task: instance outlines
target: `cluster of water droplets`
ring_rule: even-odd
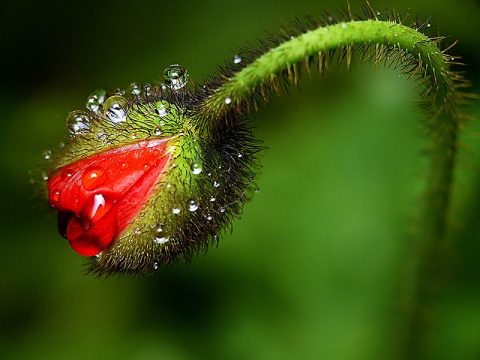
[[[126,90],[117,89],[112,93],[102,88],[95,90],[87,97],[86,104],[86,110],[77,110],[73,111],[68,114],[66,124],[72,136],[80,136],[91,132],[92,120],[93,116],[103,117],[115,124],[121,123],[127,120],[129,114],[131,101],[130,103],[129,99],[136,99],[142,97],[148,98],[155,95],[164,93],[170,89],[170,91],[178,91],[184,88],[188,82],[189,75],[186,69],[176,63],[167,67],[163,73],[163,82],[155,85],[147,83],[142,86],[135,82],[131,83]],[[155,103],[155,112],[161,119],[169,114],[171,107],[170,103],[165,100],[162,100]],[[161,135],[161,130],[159,128],[154,131],[157,136]]]

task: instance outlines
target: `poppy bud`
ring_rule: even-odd
[[[100,275],[121,272],[133,274],[153,272],[160,264],[169,264],[181,259],[188,261],[193,253],[206,250],[209,244],[217,241],[219,232],[230,225],[232,219],[239,216],[253,184],[255,156],[259,149],[240,110],[236,107],[212,124],[196,116],[196,107],[210,94],[203,86],[190,90],[185,87],[187,75],[182,66],[170,66],[165,83],[157,86],[132,84],[126,92],[118,90],[112,96],[104,90],[97,90],[87,99],[87,110],[71,112],[67,119],[68,135],[63,147],[49,155],[52,166],[47,182],[50,207],[58,213],[58,229],[78,254],[91,257],[88,270]]]

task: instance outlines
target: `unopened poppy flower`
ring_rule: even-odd
[[[76,252],[91,259],[88,270],[100,275],[118,272],[129,273],[150,273],[161,264],[170,264],[180,259],[188,261],[192,254],[207,249],[209,244],[218,240],[218,235],[241,211],[243,203],[252,187],[255,154],[259,149],[252,137],[246,122],[237,110],[232,109],[236,118],[235,122],[219,121],[212,127],[195,117],[195,107],[206,95],[205,87],[198,86],[191,89],[186,86],[188,75],[180,65],[173,65],[167,69],[165,84],[156,86],[131,84],[128,90],[111,94],[101,89],[93,92],[87,100],[87,109],[74,111],[67,118],[68,135],[61,148],[48,154],[51,167],[47,182],[49,205],[57,213],[59,232]]]

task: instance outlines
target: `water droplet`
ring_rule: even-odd
[[[197,175],[201,173],[202,171],[202,164],[199,160],[198,162],[194,162],[191,167],[192,173],[195,175]]]
[[[224,101],[226,105],[227,104],[228,105],[232,103],[232,98],[229,96],[227,96]]]
[[[156,224],[151,228],[151,232],[153,236],[155,242],[159,244],[163,244],[169,241],[169,234],[165,231],[164,226],[165,225],[158,223],[160,224]]]
[[[62,181],[66,182],[67,181],[76,173],[76,171],[72,169],[66,168],[64,169],[63,169],[60,175]]]
[[[125,170],[126,169],[128,168],[128,164],[126,163],[122,163],[121,165],[121,169]]]
[[[224,208],[223,206],[219,208],[220,213],[224,213],[225,211],[225,206]]]
[[[86,108],[91,111],[95,113],[100,114],[106,97],[106,90],[102,88],[101,88],[92,92],[88,97],[86,103]]]
[[[82,179],[82,184],[86,190],[94,190],[98,188],[104,184],[108,177],[107,173],[101,168],[97,166],[92,165],[85,170]]]
[[[129,93],[134,96],[139,96],[141,92],[141,88],[140,87],[137,83],[134,82],[129,85],[128,90]]]
[[[162,134],[162,130],[161,126],[156,126],[154,132],[155,136],[160,136]]]
[[[52,193],[51,198],[52,202],[58,202],[60,199],[61,194],[61,190],[57,189],[55,189]]]
[[[211,196],[209,200],[211,201],[209,202],[215,202],[216,200],[217,199],[213,196]]]
[[[150,165],[148,164],[144,164],[143,166],[143,170],[146,171],[150,169]]]
[[[260,189],[258,187],[255,189],[255,193],[259,193],[260,191]]]
[[[182,88],[187,84],[189,77],[187,70],[180,65],[174,64],[166,68],[163,74],[164,80],[167,86],[174,90],[178,90]]]
[[[430,28],[431,26],[431,24],[429,22],[427,25],[427,28]]]
[[[87,112],[79,110],[69,112],[66,122],[67,126],[71,133],[75,135],[87,133],[90,129],[90,118]]]
[[[47,174],[48,173],[42,172],[42,179],[45,181],[47,181],[49,178]]]
[[[237,54],[235,54],[233,60],[234,64],[238,64],[242,62],[242,58]]]
[[[455,60],[455,57],[453,56],[451,56],[450,60],[453,61]]]
[[[158,268],[158,263],[156,262],[154,262],[153,267],[154,270],[157,270]]]
[[[125,121],[127,117],[128,107],[128,102],[123,96],[115,95],[108,98],[105,102],[103,106],[105,116],[112,122],[117,123]]]
[[[188,200],[188,207],[189,211],[193,212],[197,210],[199,207],[198,202],[194,199],[192,198]]]
[[[243,156],[240,152],[237,156],[238,158],[242,158]]]
[[[341,25],[342,28],[346,28],[347,26],[348,25],[344,22],[342,22]]]
[[[172,213],[176,215],[180,214],[181,210],[179,207],[175,207],[173,208],[172,209]]]
[[[207,214],[206,217],[207,220],[210,221],[214,218],[213,217],[211,214]]]
[[[216,181],[214,181],[213,186],[217,188],[218,187],[220,186],[220,183]]]
[[[158,101],[155,105],[155,111],[160,117],[164,117],[169,113],[170,109],[171,106],[169,102],[165,100],[160,100],[162,101]]]
[[[378,16],[382,14],[381,13],[380,11],[376,11],[376,15]]]
[[[152,85],[150,83],[146,83],[144,86],[144,96],[150,96],[152,93]]]
[[[52,151],[50,150],[45,150],[43,154],[44,159],[46,160],[50,160],[51,158]]]

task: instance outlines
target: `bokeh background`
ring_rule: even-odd
[[[178,1],[30,1],[2,3],[0,31],[1,74],[0,101],[1,140],[0,243],[0,359],[394,359],[391,344],[395,340],[403,265],[408,255],[426,171],[426,160],[422,152],[427,147],[414,101],[420,90],[395,71],[356,62],[351,73],[342,68],[301,82],[301,86],[256,113],[256,133],[268,146],[258,180],[260,191],[245,207],[242,219],[234,223],[234,232],[222,235],[219,247],[174,268],[160,268],[156,277],[96,279],[82,274],[82,260],[57,233],[55,216],[47,210],[46,200],[38,195],[27,174],[43,164],[42,152],[60,141],[67,112],[84,107],[86,97],[95,87],[124,87],[134,80],[141,83],[156,81],[168,64],[179,63],[186,67],[194,81],[200,82],[240,48],[300,16],[320,14],[323,9],[334,11],[347,5],[345,1],[306,0]],[[431,333],[431,359],[480,359],[480,127],[474,122],[464,131],[454,203],[450,270]],[[479,36],[480,4],[472,0],[374,1],[377,10],[391,9],[427,20],[443,35],[449,35],[448,42],[460,39],[453,53],[464,57],[466,74],[479,93],[480,55]],[[360,12],[361,0],[350,0],[353,12]],[[476,103],[469,110],[480,118],[480,105]]]

